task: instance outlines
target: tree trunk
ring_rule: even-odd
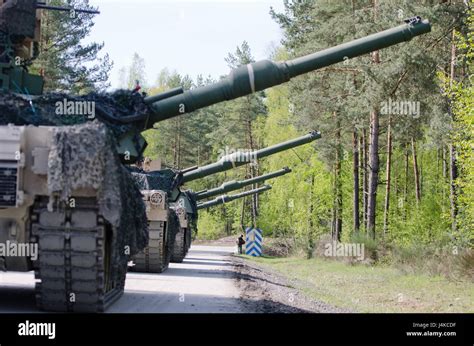
[[[338,241],[340,241],[342,232],[342,214],[343,210],[342,191],[341,173],[342,173],[341,167],[341,163],[340,158],[338,162],[336,165],[337,187],[336,185],[336,225],[335,223],[336,231],[336,237]]]
[[[174,168],[177,168],[178,150],[178,131],[176,131],[174,132],[172,148],[173,161],[172,163]],[[174,121],[174,125],[176,129],[178,125],[177,120],[177,118],[175,123]]]
[[[417,161],[419,169],[419,180],[420,196],[423,195],[423,190],[424,192],[423,186],[424,188],[423,173],[423,151],[421,151],[417,154],[418,158]]]
[[[313,230],[314,226],[313,221],[314,203],[313,199],[314,189],[315,177],[314,172],[311,176],[311,181],[310,186],[311,186],[309,198],[309,213],[308,228],[309,226],[308,233],[308,245],[307,258],[309,259],[313,257],[314,247]]]
[[[342,230],[342,211],[343,207],[342,202],[342,187],[341,176],[342,172],[341,168],[342,154],[341,135],[340,130],[340,122],[336,112],[333,113],[337,129],[336,130],[336,142],[335,177],[335,217],[335,240],[340,241]]]
[[[379,163],[378,149],[379,143],[379,114],[377,109],[373,109],[370,115],[370,134],[369,157],[369,171],[368,194],[367,226],[368,235],[375,240],[376,205],[377,189],[378,185]]]
[[[338,163],[338,157],[337,159],[338,154],[336,152],[336,157],[335,162],[333,168],[333,196],[332,231],[331,230],[332,236],[332,241],[340,241],[342,224],[342,220],[340,220],[341,213],[340,208],[341,206],[339,194],[340,188],[339,186],[340,182],[340,166]]]
[[[366,129],[363,129],[362,144],[362,154],[363,158],[362,167],[362,197],[363,211],[362,209],[363,219],[362,217],[364,230],[367,232],[367,220],[368,198],[368,150],[367,133]]]
[[[225,222],[225,233],[226,235],[230,235],[229,228],[229,222],[227,213],[227,209],[225,205],[225,203],[222,208],[222,215]]]
[[[246,125],[247,133],[247,140],[249,149],[252,153],[255,148],[252,130],[252,121],[247,111]],[[257,223],[257,219],[258,211],[257,207],[258,203],[258,194],[254,194],[251,198],[251,202],[252,222],[253,227],[256,227]],[[250,178],[256,177],[256,167],[251,163],[248,168],[250,174]],[[257,188],[257,184],[253,184],[252,187],[253,189]]]
[[[412,151],[413,167],[414,171],[415,187],[415,193],[417,205],[419,205],[419,204],[421,200],[421,196],[420,181],[418,165],[417,159],[416,144],[415,140],[412,136],[411,145],[412,143]]]
[[[353,222],[354,232],[358,234],[360,227],[360,220],[359,199],[360,190],[359,183],[359,157],[358,142],[358,138],[356,128],[353,131],[353,189]]]
[[[367,226],[368,235],[373,239],[375,239],[376,218],[377,194],[379,167],[379,109],[374,107],[371,112],[370,117],[370,136],[369,159],[369,172],[368,195]],[[375,22],[378,17],[378,0],[373,0],[374,20]],[[374,65],[380,63],[380,58],[379,51],[374,51],[372,55]]]
[[[182,152],[181,143],[182,140],[181,139],[182,135],[181,130],[181,121],[179,117],[177,120],[178,121],[177,138],[177,161],[175,167],[178,167],[176,168],[181,169],[181,156]]]
[[[364,228],[365,226],[364,219],[365,221],[364,204],[364,172],[363,174],[364,168],[364,156],[365,156],[363,144],[363,130],[360,137],[359,135],[359,199],[361,207],[360,208],[360,217],[361,227]]]
[[[450,203],[451,207],[450,209],[452,224],[452,231],[455,232],[457,231],[457,215],[458,211],[457,204],[457,195],[456,186],[457,172],[456,149],[451,139],[449,146],[449,151],[450,169],[449,173],[450,183]],[[455,31],[453,28],[452,38],[451,57],[450,80],[450,85],[451,87],[454,80],[455,74],[456,56],[455,35]],[[454,124],[455,117],[450,104],[449,111]]]
[[[391,169],[392,147],[391,121],[390,115],[388,120],[387,137],[387,147],[386,170],[386,192],[385,197],[384,214],[383,231],[384,237],[388,231],[389,215],[390,200],[391,178]]]
[[[407,142],[405,145],[405,161],[404,174],[405,178],[404,189],[404,197],[403,212],[404,220],[408,219],[407,218],[407,209],[408,197],[409,169],[409,145]]]
[[[259,194],[256,194],[255,197],[255,210],[256,218],[258,221],[259,211]],[[259,166],[257,165],[255,168],[255,177],[259,176],[260,174]],[[258,188],[258,185],[255,185],[255,188]]]
[[[241,212],[240,223],[240,227],[242,232],[245,232],[244,218],[245,212],[245,203],[246,197],[242,198],[242,205]]]
[[[457,198],[456,193],[457,195],[456,187],[455,183],[457,178],[457,170],[456,153],[454,145],[451,143],[449,147],[450,159],[450,198],[452,226],[452,230],[455,232],[457,229],[457,202],[456,200]]]
[[[442,148],[442,161],[443,168],[442,166],[443,172],[443,177],[445,182],[449,181],[448,180],[449,172],[449,166],[447,156],[447,150],[445,145],[443,145]]]

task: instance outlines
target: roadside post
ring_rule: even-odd
[[[262,252],[262,245],[263,241],[262,230],[257,228],[246,227],[246,236],[245,253],[248,255],[252,256],[257,257],[261,256]]]

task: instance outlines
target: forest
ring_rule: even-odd
[[[468,276],[473,276],[474,200],[473,40],[474,10],[472,1],[399,1],[381,0],[297,1],[285,0],[283,13],[269,9],[271,17],[281,27],[284,38],[268,59],[284,61],[330,47],[398,25],[415,14],[430,20],[433,31],[407,43],[348,60],[294,79],[288,84],[196,111],[191,115],[163,121],[145,133],[149,144],[145,156],[160,160],[164,166],[177,169],[214,162],[228,149],[256,150],[318,129],[323,137],[313,143],[263,159],[255,165],[248,165],[192,182],[186,187],[196,191],[215,187],[226,181],[250,178],[289,166],[292,173],[271,181],[272,190],[199,213],[198,239],[214,239],[242,233],[247,226],[258,227],[280,255],[319,256],[323,241],[364,243],[372,261],[412,262],[436,273],[452,272],[455,267]],[[75,64],[63,63],[70,71],[59,71],[56,59],[68,60],[64,51],[49,50],[39,65],[50,69],[50,75],[75,75],[74,91],[81,93],[107,88],[106,77],[111,67],[107,56],[101,60],[95,59],[102,46],[94,44],[78,48],[97,65],[88,68]],[[179,86],[189,89],[215,82],[214,77],[203,75],[194,79],[169,68],[163,69],[153,82],[143,83],[144,90],[150,95]],[[121,69],[121,88],[133,89],[136,80],[146,81],[146,63],[136,52],[131,64]],[[242,42],[224,58],[230,70],[255,61],[248,43]],[[83,23],[73,41],[63,42],[66,48],[90,32],[90,23]],[[72,83],[64,78],[56,78],[55,84],[46,85],[51,90],[66,90]],[[50,26],[61,25],[52,13]]]

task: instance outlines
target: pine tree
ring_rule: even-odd
[[[45,91],[56,91],[80,94],[103,90],[110,86],[108,79],[113,65],[107,53],[101,57],[100,53],[105,44],[95,42],[84,44],[82,40],[89,35],[94,24],[92,14],[80,13],[70,14],[66,12],[43,10],[42,15],[42,21],[40,47],[41,54],[32,66],[32,70],[43,75],[45,79]],[[68,6],[81,9],[94,9],[87,0],[52,0],[48,3],[57,6]]]

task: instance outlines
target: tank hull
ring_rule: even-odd
[[[35,274],[36,301],[39,308],[47,311],[70,312],[102,312],[123,294],[128,257],[143,247],[147,241],[148,231],[145,224],[137,223],[139,230],[133,228],[127,232],[125,226],[131,219],[119,215],[135,214],[138,221],[145,218],[144,205],[133,198],[135,189],[132,181],[113,150],[113,142],[103,125],[91,124],[72,127],[0,126],[0,248],[0,270],[24,272],[34,270]],[[87,136],[94,136],[100,140],[87,140]],[[125,201],[124,196],[132,197],[130,202]],[[103,174],[106,168],[110,169],[109,175]],[[85,147],[84,140],[90,144]]]

